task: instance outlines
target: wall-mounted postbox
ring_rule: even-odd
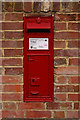
[[[24,17],[24,101],[52,101],[53,99],[53,17]]]

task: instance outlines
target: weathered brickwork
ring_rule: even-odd
[[[2,22],[2,30],[0,30],[0,44],[2,39],[2,45],[0,45],[0,75],[0,79],[2,79],[2,105],[0,102],[0,109],[2,109],[2,118],[25,118],[28,120],[27,118],[33,118],[30,120],[37,118],[41,118],[40,120],[42,120],[42,118],[64,118],[72,118],[72,120],[73,120],[80,117],[79,110],[80,102],[79,104],[80,98],[80,69],[79,71],[80,63],[80,49],[79,51],[80,43],[80,31],[79,33],[80,25],[80,4],[76,2],[59,2],[61,3],[55,2],[33,2],[35,3],[29,2],[3,2],[2,5],[2,15],[0,12],[0,16],[3,18],[0,17],[0,25]],[[54,69],[54,101],[52,102],[24,102],[23,97],[23,92],[24,94],[23,87],[24,87],[23,75],[24,71],[23,64],[24,51],[23,53],[24,45],[24,35],[23,30],[24,16],[52,16],[50,15],[54,16]],[[1,86],[1,82],[0,80],[0,84]],[[0,116],[1,118],[1,113]]]

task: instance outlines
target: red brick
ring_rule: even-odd
[[[66,42],[64,41],[54,41],[54,47],[57,48],[65,48],[66,46]]]
[[[21,68],[5,68],[5,74],[8,75],[18,75],[23,74],[23,69]]]
[[[80,82],[80,76],[70,76],[69,79],[68,83],[71,84],[79,84]]]
[[[77,2],[62,2],[62,11],[69,12],[73,12],[71,11],[75,12],[78,12],[79,10],[79,3]]]
[[[54,51],[54,56],[65,57],[65,56],[68,57],[76,57],[80,55],[78,54],[80,54],[78,49],[57,49],[55,50]]]
[[[0,92],[2,92],[2,85],[0,85]]]
[[[78,34],[80,33],[76,32],[71,32],[67,31],[69,32],[55,32],[54,37],[56,39],[78,39]]]
[[[80,65],[80,58],[70,58],[69,61],[69,65]]]
[[[69,74],[74,75],[78,75],[78,67],[57,67],[59,68],[55,69],[55,73],[58,74],[64,75],[62,74],[67,75],[71,75]]]
[[[14,57],[12,56],[18,57],[23,55],[23,50],[21,49],[5,49],[4,52],[4,56],[8,57],[9,56]]]
[[[23,21],[23,13],[6,13],[5,18],[6,21]]]
[[[5,48],[22,48],[23,46],[23,41],[2,41],[2,47]]]
[[[51,112],[49,111],[27,111],[26,113],[26,117],[29,118],[44,118],[42,117],[46,118],[50,118],[51,116]]]
[[[71,30],[79,30],[79,27],[80,23],[68,23],[68,29]]]
[[[5,101],[22,101],[23,99],[23,95],[20,93],[13,93],[15,94],[11,93],[3,93],[2,96],[2,100]]]
[[[66,77],[64,76],[59,76],[55,77],[55,83],[59,84],[63,84],[67,82]]]
[[[2,110],[0,110],[0,117],[2,120]]]
[[[31,12],[32,10],[32,2],[24,2],[24,11],[27,12]]]
[[[66,59],[64,58],[55,58],[54,61],[54,65],[58,66],[56,65],[62,65],[66,64]]]
[[[2,25],[2,30],[22,30],[23,28],[23,23],[21,22],[3,22]]]
[[[5,34],[5,38],[8,39],[19,39],[23,38],[23,33],[21,32],[14,32],[6,31]]]
[[[53,10],[51,11],[59,11],[60,9],[60,2],[53,2]]]
[[[69,12],[71,12],[72,7],[72,3],[68,2],[62,2],[62,11]]]
[[[0,93],[0,101],[2,101],[2,93]]]
[[[2,111],[2,117],[5,118],[24,118],[24,111],[13,111],[5,110],[7,111]]]
[[[80,97],[79,99],[79,94],[68,94],[68,100],[71,101],[79,101]]]
[[[34,2],[33,6],[34,5],[33,7],[34,11],[35,12],[40,12],[41,8],[41,2]]]
[[[44,103],[39,103],[41,102],[33,103],[35,102],[31,103],[33,102],[26,103],[22,102],[18,104],[18,109],[23,109],[21,110],[26,109],[45,109],[45,107]]]
[[[66,86],[67,90],[65,91],[70,92],[79,92],[79,85],[67,85],[67,88]]]
[[[62,93],[58,94],[56,92],[55,96],[55,100],[58,101],[66,101],[66,94],[60,94]]]
[[[68,41],[68,47],[71,48],[79,48],[80,46],[80,41]]]
[[[2,41],[0,41],[0,48],[2,48]]]
[[[13,10],[13,2],[4,2],[3,5],[4,3],[3,7],[3,11],[8,12],[12,12]]]
[[[54,23],[55,29],[56,30],[66,30],[66,23]]]
[[[72,109],[72,103],[70,102],[48,102],[47,105],[47,109],[55,109],[60,110],[58,109],[62,110],[65,109],[69,110]]]
[[[0,30],[2,30],[2,22],[0,22]]]
[[[61,104],[57,102],[48,102],[47,105],[47,109],[60,109]]]
[[[28,17],[33,16],[35,17],[36,16],[42,16],[40,17],[45,16],[47,16],[45,17],[51,16],[51,12],[44,12],[46,13],[40,12],[42,13],[28,13],[27,16],[30,16]]]
[[[80,111],[78,111],[78,118],[80,118]]]
[[[80,21],[80,14],[77,15],[77,20]]]
[[[18,12],[22,12],[23,10],[23,2],[15,2],[14,5],[14,11]]]
[[[64,111],[54,111],[54,118],[65,118],[65,114]]]
[[[11,109],[9,110],[13,109],[16,109],[16,104],[13,102],[3,102],[3,109],[8,109],[6,110]]]
[[[19,76],[16,75],[14,76],[2,76],[2,83],[5,84],[17,84],[22,83],[22,79],[23,79],[21,75],[17,75]]]
[[[79,112],[77,111],[67,111],[67,118],[79,118]]]
[[[22,64],[22,59],[20,58],[10,58],[6,59],[2,59],[2,65],[5,66],[21,66]]]
[[[57,14],[56,12],[55,17],[55,21],[75,21],[79,19],[77,14]]]
[[[3,88],[3,92],[6,92],[4,93],[9,92],[22,92],[23,90],[23,86],[21,85],[4,85]]]
[[[75,103],[74,104],[74,109],[79,109],[79,102]]]
[[[55,92],[79,92],[79,86],[77,85],[55,85]]]
[[[80,31],[80,23],[78,23],[78,29]],[[77,27],[77,25],[74,26],[76,30],[77,29],[76,27]],[[76,26],[76,27],[75,26]]]
[[[62,109],[66,110],[65,109],[69,110],[72,109],[72,102],[65,102],[61,103],[61,109],[64,110]]]

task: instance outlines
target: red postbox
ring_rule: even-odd
[[[24,17],[24,101],[53,101],[53,17],[49,16],[51,17]]]

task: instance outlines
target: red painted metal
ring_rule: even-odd
[[[49,101],[47,102],[53,101],[53,33],[53,17],[24,17],[24,101]],[[49,43],[48,49],[44,50],[43,49],[39,50],[39,49],[37,50],[29,49],[29,38],[47,38],[49,39],[48,43]],[[45,29],[47,30],[48,29],[50,31],[46,32]],[[32,32],[30,31],[27,30],[32,30]],[[40,32],[38,31],[37,30],[41,30]],[[36,29],[36,32],[33,31],[35,31]]]

